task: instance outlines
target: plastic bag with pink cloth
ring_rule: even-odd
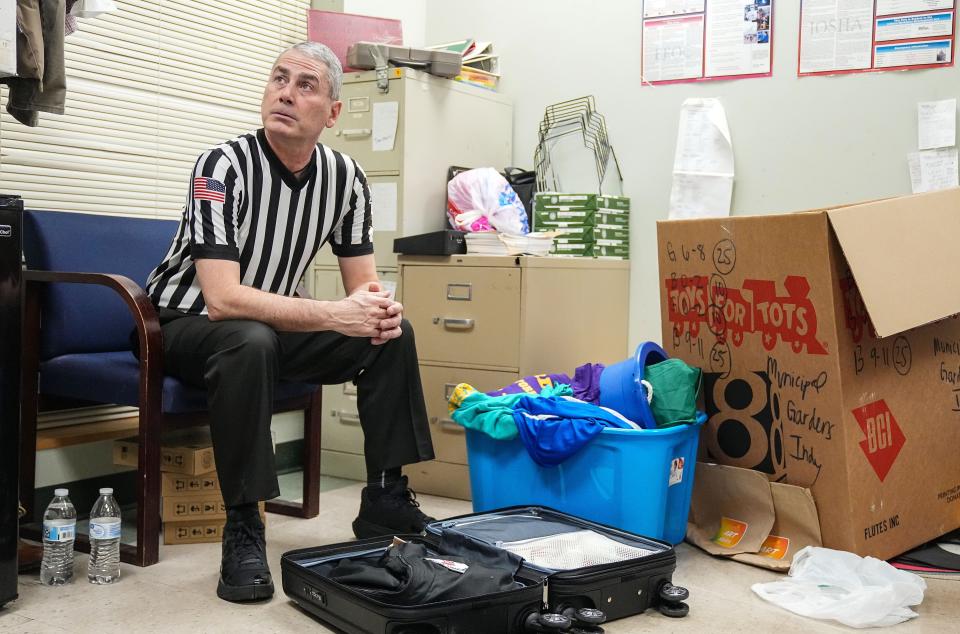
[[[522,202],[504,177],[493,168],[486,167],[467,170],[456,175],[447,183],[447,213],[450,224],[454,229],[471,232],[495,230],[502,233],[517,235],[527,234],[530,230],[525,209]]]

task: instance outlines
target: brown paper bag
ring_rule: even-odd
[[[687,538],[693,543],[711,554],[728,556],[739,553],[757,553],[774,525],[775,513],[769,481],[758,471],[700,462],[696,467]]]
[[[775,570],[785,571],[790,567],[793,554],[806,546],[821,546],[818,514],[811,492],[806,488],[769,481],[765,475],[753,470],[707,463],[698,463],[696,473],[686,540],[714,555],[731,557],[744,563]]]
[[[757,553],[745,553],[734,555],[733,559],[761,567],[784,571],[789,570],[794,553],[807,546],[822,546],[817,510],[810,490],[802,487],[772,482],[770,486],[774,504],[775,520],[770,533]]]

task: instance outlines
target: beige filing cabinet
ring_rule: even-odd
[[[367,174],[371,192],[375,250],[379,267],[396,268],[396,255],[392,253],[393,238],[439,230],[446,228],[446,173],[451,165],[474,167],[491,166],[500,169],[510,164],[512,157],[512,127],[513,109],[510,101],[498,93],[409,69],[390,69],[389,92],[378,90],[375,71],[344,74],[341,98],[343,107],[336,125],[321,134],[321,143],[352,156]],[[325,248],[315,260],[316,266],[336,266],[336,258]]]
[[[402,297],[406,316],[415,329],[422,381],[436,456],[434,461],[405,467],[413,488],[420,492],[469,500],[470,492],[464,430],[449,418],[447,400],[453,387],[464,381],[483,391],[496,389],[530,374],[565,372],[571,375],[576,367],[588,362],[614,363],[627,357],[629,261],[580,258],[512,257],[463,255],[446,257],[399,257]]]
[[[395,237],[439,230],[446,226],[446,172],[451,165],[501,167],[509,165],[512,158],[512,102],[497,93],[413,70],[396,68],[389,71],[388,92],[378,90],[375,71],[345,73],[341,92],[342,112],[335,126],[322,132],[320,142],[355,159],[367,174],[373,208],[374,248],[380,279],[397,282],[397,256],[391,251]],[[321,470],[325,474],[364,480],[363,437],[357,412],[355,387],[348,384],[323,388],[323,421]],[[310,294],[317,299],[335,299],[344,296],[337,261],[328,245],[323,247],[306,276],[305,283]]]

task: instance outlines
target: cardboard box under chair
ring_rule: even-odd
[[[222,541],[225,519],[209,519],[205,520],[180,522],[165,522],[163,528],[164,545],[199,543],[218,543]]]
[[[218,543],[222,541],[225,517],[210,517],[201,519],[194,519],[183,521],[164,521],[163,532],[164,544],[168,545],[198,543]],[[262,521],[266,521],[263,502],[260,502],[260,514]]]
[[[218,491],[211,494],[166,496],[162,498],[161,509],[161,519],[165,522],[179,522],[191,520],[226,519],[226,509],[221,493]],[[260,502],[261,516],[264,512],[264,503]]]
[[[220,482],[216,471],[193,476],[185,474],[169,473],[162,473],[161,495],[165,497],[180,495],[194,495],[220,492]]]
[[[709,418],[700,441],[710,461],[762,471],[771,479],[812,489],[824,546],[887,559],[960,526],[960,319],[960,276],[956,272],[956,240],[960,233],[960,188],[796,214],[658,222],[658,234],[663,344],[669,354],[704,368],[704,400]]]
[[[161,471],[191,475],[207,474],[215,469],[214,454],[208,430],[190,429],[164,434],[161,445]],[[113,461],[115,465],[136,467],[138,463],[138,451],[139,445],[137,436],[114,441],[113,452]]]

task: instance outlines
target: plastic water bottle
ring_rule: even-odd
[[[68,496],[68,489],[60,488],[54,491],[55,496],[46,509],[43,521],[43,555],[40,578],[43,585],[62,585],[72,580],[73,576],[75,534],[77,513]]]
[[[112,488],[100,488],[100,495],[91,510],[89,523],[90,553],[88,568],[88,581],[97,584],[109,584],[118,581],[120,577],[120,562],[119,547],[121,532],[121,510],[114,498]]]

